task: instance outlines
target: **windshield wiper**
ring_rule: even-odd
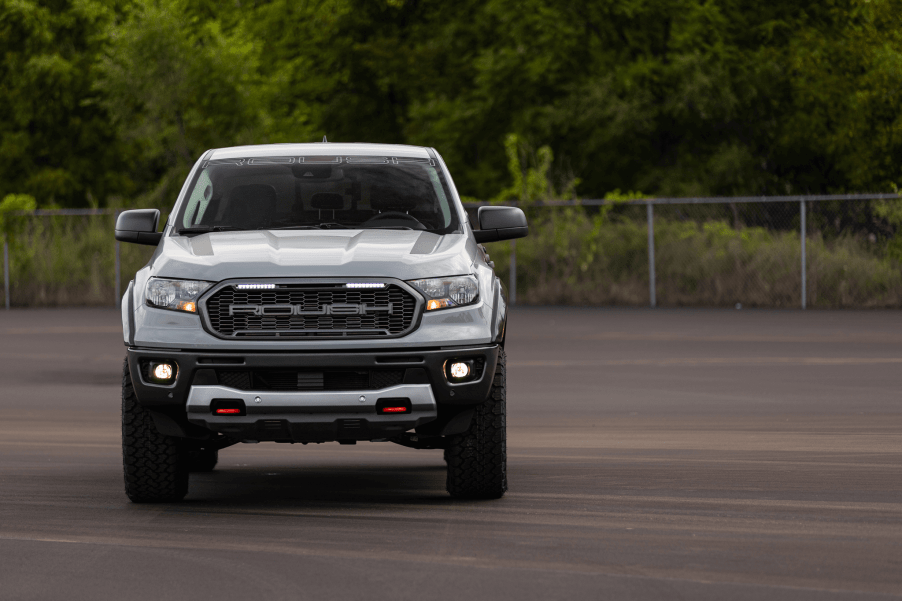
[[[305,229],[355,229],[355,226],[333,222],[316,225],[303,225],[257,228],[263,230],[298,230]],[[359,229],[383,229],[406,230],[412,230],[413,228],[406,226],[394,225],[396,226],[368,226],[364,228],[357,227]]]
[[[352,229],[352,226],[343,224],[336,222],[328,222],[319,224],[318,228],[325,229]]]
[[[280,230],[318,230],[341,229],[355,229],[355,225],[350,225],[333,222],[329,222],[316,225],[305,224],[278,226],[274,227],[270,226],[262,226],[254,229],[259,230],[275,231]],[[362,228],[358,224],[357,229],[380,229],[405,230],[412,230],[413,228],[406,226],[397,225],[387,226],[369,226]],[[212,230],[196,228],[180,230],[181,232],[198,233],[202,233],[210,231],[221,231],[218,229]],[[217,226],[227,228],[230,226]],[[233,229],[242,229],[240,228],[230,228]]]
[[[320,229],[319,226],[307,225],[289,225],[291,226],[268,227],[264,226],[256,229],[263,230],[295,230],[316,229]]]
[[[326,223],[315,225],[294,225],[273,227],[265,226],[257,228],[259,230],[295,230],[318,229],[351,229],[351,226],[338,223],[332,222],[330,223]]]
[[[230,231],[246,231],[247,228],[245,228],[234,226],[195,226],[197,227],[183,228],[176,232],[181,235],[190,234],[200,234],[213,232]]]

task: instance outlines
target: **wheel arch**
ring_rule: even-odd
[[[501,280],[497,276],[494,278],[493,291],[492,337],[493,342],[498,344],[504,347],[506,337],[507,305],[507,292]]]

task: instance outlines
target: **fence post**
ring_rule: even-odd
[[[807,300],[807,289],[806,282],[807,278],[806,259],[806,203],[804,200],[800,202],[800,220],[801,224],[800,228],[801,248],[801,308],[806,310]]]
[[[516,240],[512,238],[511,243],[510,272],[510,284],[509,303],[512,305],[516,303],[517,272],[516,259]]]
[[[8,241],[6,236],[4,236],[4,243],[3,247],[4,251],[3,255],[4,273],[5,309],[10,310],[10,299],[9,266],[9,262]]]
[[[656,287],[655,264],[654,234],[653,211],[653,204],[647,201],[648,243],[649,279],[649,292],[650,308],[656,308]]]
[[[121,274],[120,243],[117,239],[115,242],[115,306],[120,309],[121,297]],[[118,219],[120,210],[116,210],[114,214],[114,221]]]

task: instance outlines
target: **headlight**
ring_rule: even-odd
[[[468,274],[467,276],[455,276],[443,278],[435,278],[415,280],[407,282],[423,293],[427,300],[426,311],[467,305],[476,302],[478,295],[478,283],[476,277]]]
[[[147,285],[145,298],[148,306],[164,309],[184,311],[193,313],[197,313],[197,298],[212,285],[208,282],[181,280],[171,280],[156,278],[151,278]]]

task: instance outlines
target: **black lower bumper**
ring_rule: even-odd
[[[315,391],[317,373],[390,372],[398,375],[402,384],[430,384],[436,403],[440,406],[466,406],[483,402],[490,392],[498,357],[498,345],[489,346],[397,351],[305,352],[218,352],[181,351],[128,348],[128,361],[136,396],[142,405],[151,409],[184,408],[192,385],[229,385],[219,380],[226,374],[270,372],[306,374],[298,379],[305,392]],[[470,381],[452,384],[446,376],[446,362],[459,359],[472,362],[479,374]],[[169,362],[175,365],[175,381],[168,386],[151,382],[148,365],[154,362]],[[281,379],[279,391],[290,390]],[[355,383],[349,383],[343,389],[355,390]],[[333,390],[335,385],[341,386],[341,382],[332,382]]]

